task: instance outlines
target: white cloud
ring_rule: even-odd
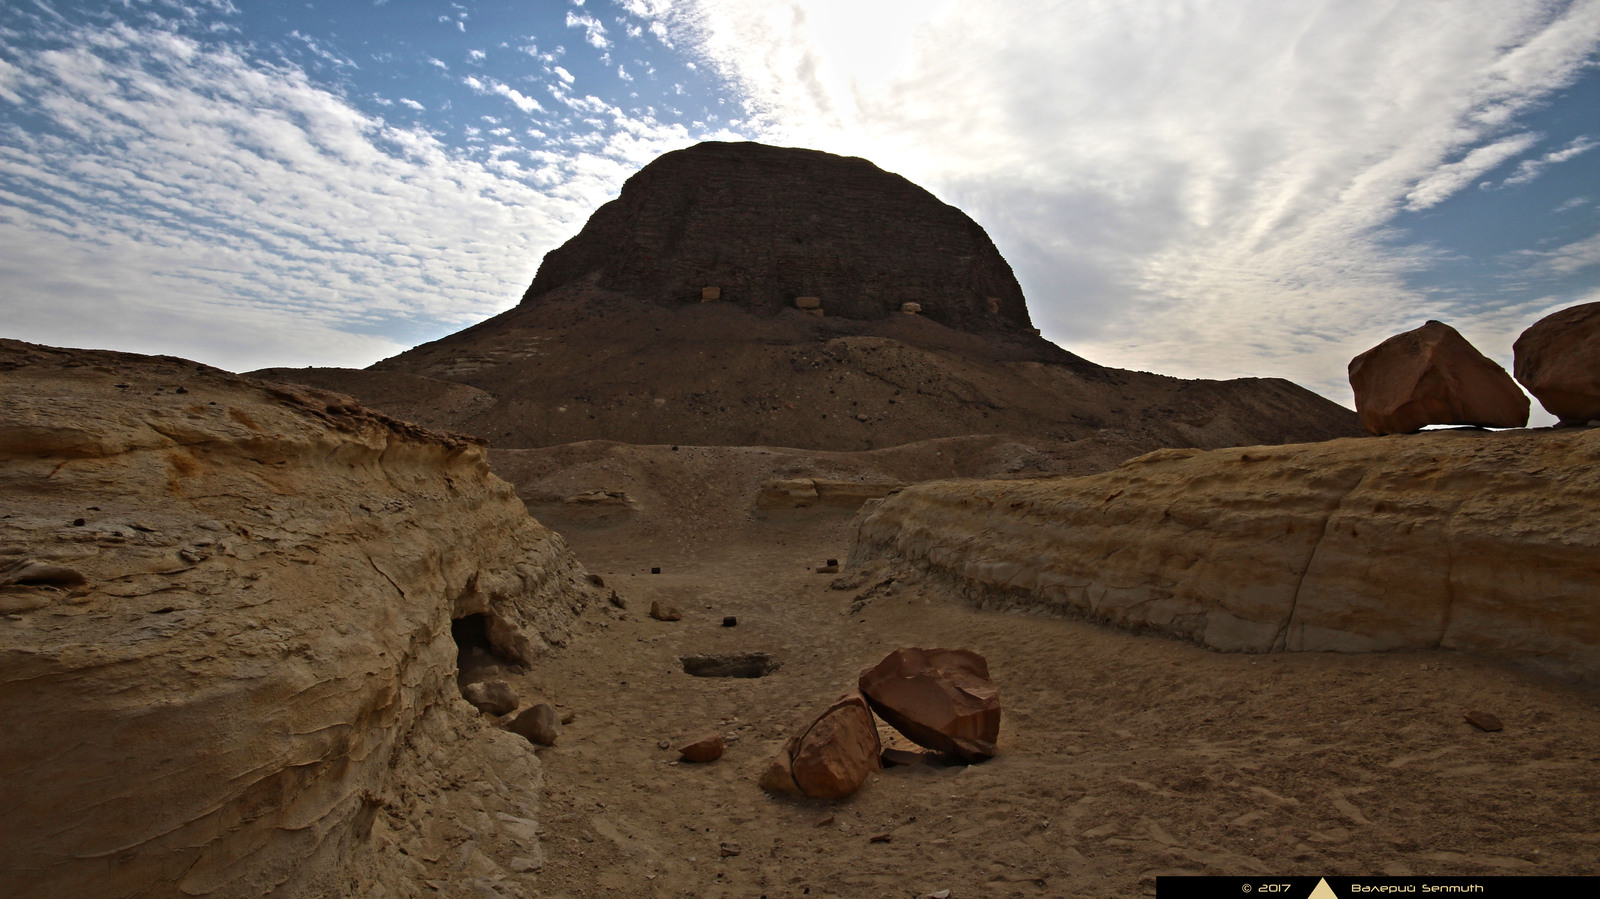
[[[1459,161],[1438,167],[1426,176],[1406,196],[1406,209],[1414,211],[1426,209],[1442,202],[1496,167],[1529,149],[1541,139],[1538,134],[1526,133],[1507,138],[1485,146],[1474,148]]]
[[[1280,375],[1344,398],[1347,359],[1391,333],[1466,311],[1406,287],[1405,277],[1431,260],[1386,244],[1384,226],[1407,204],[1424,209],[1533,145],[1533,136],[1507,133],[1520,114],[1578,74],[1600,42],[1600,1],[1549,4],[1535,0],[1348,0],[1334,5],[1255,0],[1200,0],[1182,4],[1025,0],[1000,5],[914,2],[695,0],[650,11],[650,23],[734,85],[758,139],[862,156],[906,176],[974,215],[1013,262],[1045,335],[1101,363],[1187,375]]]
[[[471,61],[479,62],[486,60],[487,56],[485,51],[478,49],[470,49],[468,52],[468,56]]]
[[[587,136],[588,153],[557,145],[518,164],[513,144],[496,145],[482,164],[422,129],[400,128],[364,114],[290,65],[255,62],[226,45],[202,46],[169,33],[121,26],[63,34],[62,49],[19,57],[20,75],[7,82],[37,116],[38,127],[6,127],[0,136],[0,199],[0,283],[5,283],[5,336],[64,345],[86,345],[182,355],[236,370],[272,365],[362,365],[498,312],[516,301],[543,253],[560,243],[645,160],[694,141],[683,128],[631,119],[612,106],[590,104],[601,132]],[[494,81],[478,86],[516,101],[520,95]]]
[[[400,103],[416,111],[421,112],[426,110],[426,107],[420,102],[407,98],[403,97],[399,99]]]
[[[1599,146],[1600,142],[1587,137],[1579,137],[1560,150],[1551,152],[1540,158],[1522,161],[1512,175],[1505,180],[1504,185],[1512,185],[1528,183],[1536,179],[1550,166],[1564,162]]]
[[[1537,259],[1536,270],[1545,273],[1555,275],[1570,275],[1591,267],[1600,266],[1600,233],[1588,238],[1573,242],[1551,251],[1528,253],[1524,255]]]
[[[552,71],[567,85],[572,85],[575,81],[575,76],[565,68],[560,66],[554,66]]]
[[[606,30],[601,22],[593,16],[587,15],[579,15],[569,10],[566,15],[565,23],[568,28],[579,27],[585,30],[585,39],[591,46],[602,50],[609,49],[612,45],[611,41],[605,37]]]

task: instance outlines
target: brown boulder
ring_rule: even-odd
[[[469,683],[462,688],[463,697],[480,711],[492,715],[505,715],[515,710],[519,704],[519,697],[507,682],[499,680]]]
[[[675,607],[667,605],[655,599],[650,606],[649,615],[652,619],[660,621],[677,621],[682,619],[682,612]]]
[[[1361,423],[1370,433],[1378,435],[1414,432],[1428,425],[1472,425],[1501,428],[1525,427],[1531,403],[1504,369],[1477,350],[1452,327],[1432,319],[1419,328],[1393,336],[1351,360],[1348,373]]]
[[[504,726],[507,730],[522,736],[538,746],[553,746],[559,736],[561,727],[560,717],[553,707],[545,703],[539,703],[522,712]]]
[[[1545,409],[1565,423],[1600,419],[1600,301],[1570,307],[1544,317],[1524,331],[1513,344],[1515,377],[1540,403]]]
[[[861,672],[859,688],[873,710],[889,724],[917,744],[973,762],[995,756],[1001,713],[997,690],[990,680],[986,660],[976,653],[961,649],[922,649],[912,647],[894,651],[876,666]]]
[[[767,791],[824,799],[843,799],[857,791],[871,772],[878,769],[880,745],[875,723],[866,701],[859,694],[851,693],[837,700],[790,739],[762,776],[760,786]]]

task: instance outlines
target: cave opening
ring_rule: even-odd
[[[452,619],[451,632],[458,649],[457,661],[458,681],[461,685],[490,678],[506,670],[520,670],[519,662],[496,651],[490,636],[492,622],[490,616],[484,613],[475,613]]]

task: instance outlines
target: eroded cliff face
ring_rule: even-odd
[[[538,765],[523,740],[482,727],[456,690],[452,618],[485,614],[496,652],[524,660],[565,641],[586,600],[578,568],[559,537],[530,518],[509,486],[490,474],[482,445],[381,418],[335,395],[277,388],[181,360],[48,348],[0,340],[0,708],[0,771],[5,771],[0,837],[6,848],[0,890],[4,895],[403,895],[421,892],[422,863],[395,851],[424,835],[423,813],[447,811],[450,772],[483,780],[513,820],[533,814]]]
[[[1367,651],[1412,648],[1458,649],[1509,658],[1581,680],[1600,682],[1600,470],[1600,430],[1500,432],[1442,431],[1417,435],[1211,451],[1162,450],[1129,461],[1114,471],[1077,479],[939,482],[913,486],[883,501],[862,519],[852,564],[885,558],[947,576],[983,606],[1084,615],[1123,627],[1161,632],[1226,651]]]

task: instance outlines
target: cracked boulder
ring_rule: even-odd
[[[917,744],[971,763],[995,756],[1001,716],[998,690],[990,679],[986,660],[980,654],[964,649],[906,647],[889,653],[879,664],[860,672],[858,688],[875,712],[900,733]]]
[[[827,800],[844,799],[859,790],[871,773],[880,767],[880,742],[875,722],[867,703],[860,694],[850,693],[836,700],[791,737],[765,771],[758,784],[767,791]]]
[[[1081,616],[1138,631],[1152,631],[1231,651],[1370,651],[1443,647],[1518,660],[1556,674],[1600,682],[1600,566],[1600,429],[1496,432],[1456,431],[1273,447],[1156,451],[1101,474],[1073,479],[928,482],[888,497],[861,520],[851,566],[881,561],[939,575],[982,607]]]
[[[254,896],[418,895],[425,879],[456,875],[426,868],[421,821],[463,813],[498,822],[537,806],[538,762],[522,740],[484,727],[458,694],[452,619],[478,614],[499,624],[494,643],[525,660],[565,641],[586,600],[580,569],[558,536],[531,519],[509,485],[490,474],[482,445],[379,416],[336,394],[277,388],[184,360],[51,348],[0,339],[0,672],[0,765],[5,785],[0,896]],[[493,824],[478,842],[485,876],[509,869],[520,844]],[[504,785],[494,796],[460,795],[458,786],[482,780]]]

